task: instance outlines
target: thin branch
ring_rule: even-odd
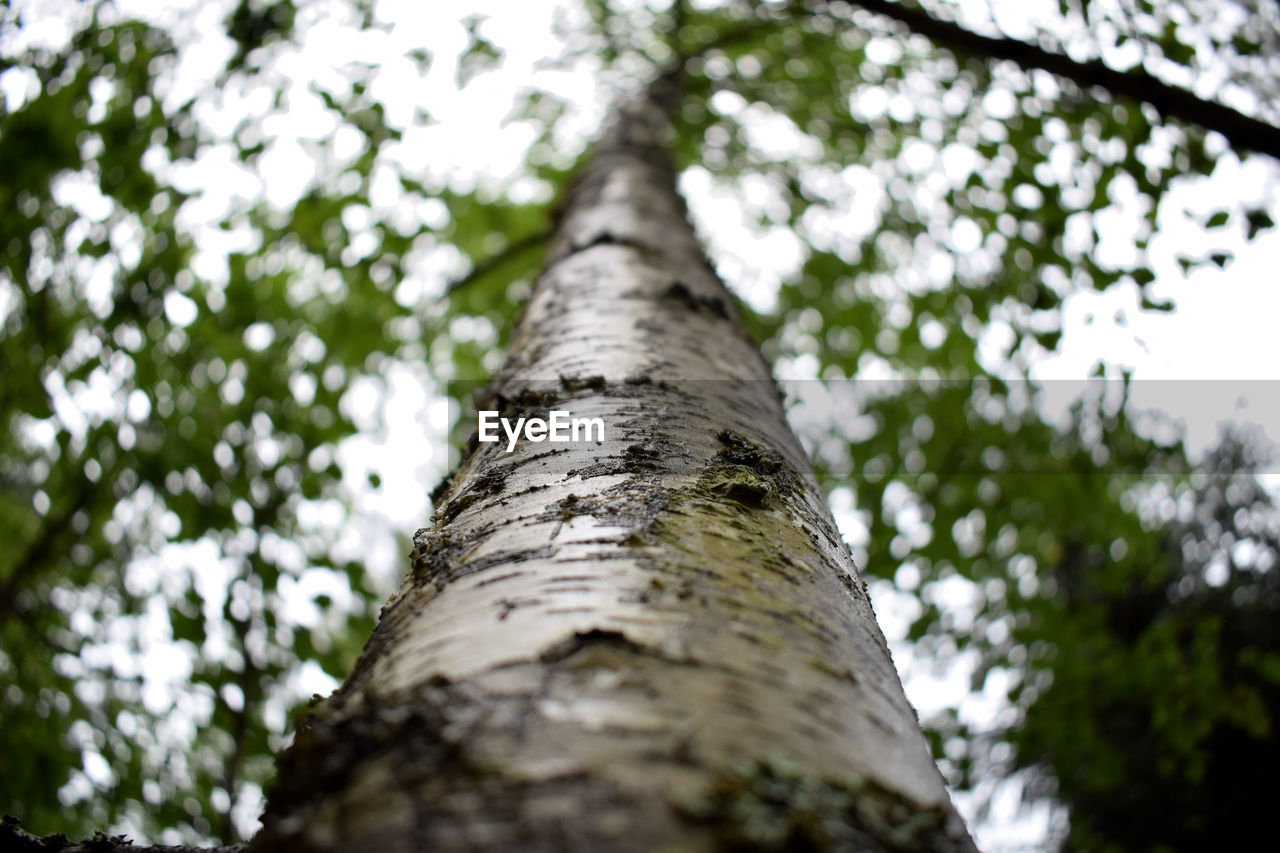
[[[681,57],[682,60],[704,57],[709,52],[731,46],[736,42],[754,37],[764,30],[778,28],[786,19],[779,17],[769,17],[756,19],[730,29],[705,42],[700,44],[693,50]],[[810,14],[804,10],[796,10],[791,14],[800,15]]]
[[[505,264],[524,252],[548,241],[552,234],[551,229],[544,230],[528,235],[510,244],[501,251],[476,263],[470,272],[452,281],[446,286],[445,295],[450,295]]]
[[[251,706],[260,700],[259,670],[254,664],[247,640],[253,612],[242,620],[234,618],[228,610],[228,616],[237,639],[237,644],[242,656],[242,667],[238,675],[237,684],[241,691],[241,706],[238,711],[231,708],[228,702],[218,693],[218,700],[232,716],[232,748],[224,763],[223,786],[229,797],[228,806],[221,819],[220,836],[225,845],[232,845],[236,831],[233,816],[237,800],[237,786],[244,759],[245,743],[249,734]],[[283,499],[276,498],[263,506],[255,515],[256,531],[260,542],[264,533],[273,529],[279,522]],[[255,548],[244,561],[244,578],[247,582],[256,577],[260,579],[264,576],[263,556],[260,548]]]
[[[59,515],[46,514],[40,533],[27,546],[0,586],[0,624],[20,610],[18,601],[19,595],[32,579],[55,560],[63,556],[66,549],[60,547],[55,552],[55,546],[61,546],[62,541],[75,535],[71,527],[71,520],[76,513],[93,502],[101,489],[106,476],[104,473],[96,483],[81,479],[70,503]]]
[[[228,796],[228,807],[222,815],[218,834],[225,844],[233,843],[236,830],[233,814],[237,799],[237,788],[249,727],[250,704],[257,701],[257,691],[254,681],[258,673],[247,645],[248,620],[231,619],[243,662],[237,681],[241,691],[241,707],[237,710],[232,708],[225,698],[218,694],[218,699],[233,717],[231,729],[232,748],[224,763],[222,785]],[[252,559],[255,564],[260,555],[255,551]]]
[[[1041,69],[1070,80],[1084,88],[1099,86],[1115,94],[1151,104],[1161,115],[1221,133],[1237,151],[1250,150],[1280,159],[1280,128],[1248,116],[1217,102],[1204,100],[1185,90],[1165,83],[1139,70],[1118,71],[1097,60],[1078,62],[1063,54],[1048,51],[1036,45],[1010,38],[984,36],[917,9],[906,8],[888,0],[850,0],[856,5],[870,12],[888,17],[937,42],[970,53],[995,59],[1012,61],[1025,70]]]

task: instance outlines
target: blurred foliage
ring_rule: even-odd
[[[1106,554],[1099,539],[1071,539],[1050,576],[1057,584],[1056,606],[1024,635],[1033,642],[1053,643],[1052,684],[1028,706],[1022,727],[1010,733],[1021,760],[1051,772],[1059,796],[1072,807],[1072,847],[1107,850],[1248,848],[1267,828],[1270,780],[1280,752],[1275,730],[1280,693],[1280,511],[1255,474],[1265,460],[1257,459],[1253,444],[1233,432],[1207,458],[1186,486],[1155,495],[1146,509],[1159,512],[1164,501],[1177,501],[1175,518],[1141,535],[1114,540]]]
[[[436,228],[369,216],[369,189],[385,149],[400,136],[360,80],[346,92],[323,92],[324,108],[358,139],[348,163],[334,156],[297,201],[283,212],[259,199],[236,198],[207,228],[235,248],[220,254],[199,248],[191,223],[200,194],[180,190],[174,175],[230,143],[242,168],[255,169],[267,146],[261,117],[240,119],[230,140],[217,138],[195,115],[218,90],[204,89],[178,104],[167,95],[180,51],[166,31],[96,4],[84,7],[70,42],[59,49],[23,41],[31,10],[7,12],[3,24],[7,99],[0,120],[0,408],[6,425],[0,451],[0,536],[10,543],[0,561],[0,787],[0,804],[35,829],[84,833],[111,825],[175,842],[237,837],[257,815],[228,816],[235,804],[255,808],[300,691],[305,664],[340,680],[355,657],[392,579],[375,579],[323,518],[345,517],[337,451],[359,415],[342,398],[359,376],[377,376],[392,358],[423,360],[434,345],[462,375],[480,375],[493,340],[450,338],[445,311],[418,311],[428,297],[397,291],[413,254],[438,241],[468,257],[485,258],[495,237],[541,227],[545,205],[486,204],[404,175],[402,204],[443,198],[450,213]],[[290,45],[294,6],[245,1],[224,20],[234,48],[217,84],[228,89],[262,84],[279,107],[283,82],[272,78],[272,53]],[[516,277],[537,259],[524,257],[474,283],[458,301],[460,310],[493,320],[504,306],[498,273]]]
[[[365,32],[387,27],[375,5],[238,0],[222,7],[222,67],[196,86],[176,87],[184,55],[177,24],[129,19],[108,2],[69,5],[66,42],[42,42],[34,5],[0,12],[0,350],[6,370],[0,381],[0,532],[10,543],[0,563],[0,805],[39,832],[117,828],[173,842],[235,837],[252,828],[252,813],[310,666],[341,679],[389,585],[341,540],[360,508],[342,478],[341,447],[370,417],[351,389],[417,364],[430,384],[486,376],[535,273],[554,198],[582,151],[581,106],[556,88],[529,80],[507,120],[531,131],[519,173],[497,182],[469,179],[412,152],[436,119],[422,107],[406,119],[388,99],[383,69],[394,69],[397,88],[422,86],[444,48],[429,36],[404,53],[290,78],[307,36],[333,20]],[[547,67],[595,75],[601,100],[634,89],[677,56],[689,59],[672,149],[685,175],[737,193],[751,235],[795,248],[796,263],[757,270],[708,229],[712,258],[743,291],[772,282],[767,298],[751,299],[748,322],[782,372],[825,379],[854,396],[855,414],[812,438],[823,485],[849,495],[863,529],[858,564],[915,603],[909,633],[915,661],[969,662],[974,690],[1002,692],[1007,708],[994,725],[955,711],[926,721],[944,770],[960,791],[1021,771],[1028,800],[1052,796],[1072,811],[1069,844],[1084,849],[1202,849],[1229,816],[1258,815],[1275,749],[1277,512],[1253,477],[1253,443],[1233,437],[1197,469],[1167,428],[1130,412],[1127,375],[1107,363],[1062,419],[1049,419],[1030,369],[1060,345],[1063,301],[1079,291],[1136,290],[1141,311],[1168,310],[1146,251],[1166,197],[1185,176],[1211,174],[1224,152],[1207,129],[1164,122],[1148,107],[981,56],[958,55],[846,2],[629,4],[591,0],[560,15],[563,51]],[[1061,49],[1180,81],[1212,79],[1265,120],[1280,116],[1274,3],[1185,0],[1119,4],[1068,0],[1031,24]],[[453,24],[462,47],[446,79],[472,96],[509,57],[491,17],[469,11]],[[1280,210],[1227,198],[1199,223],[1206,234],[1268,239]],[[285,203],[262,191],[284,153],[314,164],[313,174]],[[283,150],[282,117],[304,101],[326,129]],[[211,189],[183,177],[216,169],[256,186],[213,205]],[[1138,212],[1125,252],[1099,251],[1122,208]],[[954,3],[917,5],[988,33],[999,26]],[[1229,247],[1181,257],[1183,270],[1231,265]]]

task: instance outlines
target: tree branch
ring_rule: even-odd
[[[519,239],[497,253],[476,263],[470,272],[448,283],[445,290],[445,296],[450,295],[512,260],[520,254],[547,241],[551,235],[551,229],[545,229]]]
[[[18,597],[22,590],[41,570],[65,554],[65,548],[54,549],[62,544],[62,540],[77,538],[71,527],[71,519],[79,511],[85,508],[95,500],[105,481],[105,474],[95,483],[85,479],[81,480],[70,504],[56,516],[49,514],[45,515],[45,522],[35,539],[29,543],[16,563],[9,571],[0,586],[0,624],[19,611]]]
[[[888,0],[849,0],[854,4],[870,12],[893,19],[940,44],[989,58],[1012,61],[1025,70],[1040,69],[1070,80],[1083,87],[1100,86],[1114,94],[1151,104],[1161,115],[1221,133],[1237,151],[1250,150],[1280,159],[1280,128],[1248,116],[1217,102],[1204,100],[1185,90],[1165,83],[1141,71],[1118,71],[1097,60],[1078,62],[1063,54],[1048,51],[1036,45],[1010,38],[985,36],[966,29],[952,22],[936,18],[921,10],[904,7]]]
[[[219,836],[223,842],[229,844],[233,841],[236,831],[233,813],[237,798],[237,785],[249,728],[250,705],[258,699],[254,682],[257,672],[247,645],[248,620],[232,620],[243,662],[237,683],[241,690],[241,707],[236,711],[219,692],[216,697],[232,716],[232,748],[224,763],[222,785],[228,796],[228,805],[221,817]],[[253,560],[257,561],[259,553],[255,550]]]

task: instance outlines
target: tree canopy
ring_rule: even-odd
[[[291,712],[346,673],[445,467],[446,399],[495,367],[506,329],[536,275],[555,200],[613,102],[678,63],[684,72],[671,147],[713,263],[749,309],[751,330],[773,362],[875,599],[901,629],[907,674],[962,673],[972,696],[927,710],[925,721],[948,779],[977,813],[1000,781],[1024,801],[1062,805],[1042,831],[1090,850],[1196,846],[1259,805],[1276,747],[1279,518],[1265,483],[1265,439],[1235,432],[1202,461],[1184,442],[1174,415],[1141,411],[1132,352],[1153,315],[1178,315],[1181,295],[1259,273],[1260,246],[1276,247],[1280,11],[1272,0],[1067,0],[1045,3],[599,1],[431,10],[388,0],[262,0],[165,6],[74,1],[13,4],[0,13],[0,414],[0,533],[9,544],[0,560],[0,806],[37,832],[119,830],[171,843],[239,839],[251,832]],[[1107,352],[1070,311],[1096,303],[1130,348]],[[1064,361],[1073,334],[1088,356],[1068,391],[1045,366]],[[1204,387],[1190,382],[1175,393],[1190,410]],[[1185,188],[1208,187],[1193,206]]]

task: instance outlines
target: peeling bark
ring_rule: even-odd
[[[802,449],[787,425],[767,365],[743,330],[732,299],[707,262],[688,223],[664,146],[669,81],[660,81],[645,99],[625,107],[566,197],[539,283],[518,324],[506,362],[477,405],[508,416],[545,416],[552,407],[606,420],[606,442],[586,444],[472,444],[466,458],[437,494],[432,526],[417,532],[410,571],[342,689],[320,704],[282,760],[254,851],[518,849],[649,850],[751,849],[972,850],[901,687],[852,558],[839,536]]]

